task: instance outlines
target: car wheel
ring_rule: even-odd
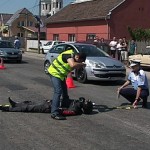
[[[87,81],[87,74],[85,68],[80,68],[82,69],[77,69],[76,72],[76,78],[78,82],[82,83],[86,83]]]
[[[49,74],[48,69],[50,65],[50,62],[49,61],[45,61],[44,66],[44,68],[45,74]]]

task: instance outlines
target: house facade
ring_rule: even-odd
[[[63,6],[63,0],[41,0],[41,16],[47,16],[45,15],[52,16],[53,15],[60,10]]]
[[[23,30],[25,29],[21,27],[35,27],[35,23],[37,22],[32,13],[25,8],[19,10],[14,14],[13,14],[11,18],[7,21],[5,25],[8,26],[9,31],[8,35],[9,33],[9,37],[15,37],[13,36],[24,37],[28,37],[26,30]]]
[[[146,29],[150,28],[150,23],[149,19],[150,17],[149,8],[150,8],[149,4],[149,0],[113,0],[94,0],[92,1],[88,1],[77,3],[73,3],[65,7],[61,10],[51,17],[50,16],[47,20],[47,39],[50,40],[76,41],[84,41],[93,39],[96,37],[107,39],[112,39],[113,37],[114,36],[118,38],[126,37],[127,39],[131,38],[128,31],[128,27],[131,27],[132,29],[137,28],[142,28]]]
[[[0,16],[0,37],[7,37],[8,35],[8,27],[6,26],[5,25],[7,21],[11,18],[13,14],[7,14],[1,13]]]

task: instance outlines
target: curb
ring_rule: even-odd
[[[45,59],[45,54],[41,54],[30,52],[24,52],[23,55],[23,57],[27,57],[37,59]]]

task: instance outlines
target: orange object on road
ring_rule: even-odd
[[[1,58],[0,69],[0,70],[5,69],[7,68],[5,67],[3,62],[3,58]]]
[[[69,72],[67,76],[66,83],[68,88],[75,88],[76,86],[74,84],[72,76],[72,75],[71,71],[70,74]]]

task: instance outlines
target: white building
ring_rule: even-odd
[[[63,6],[63,0],[41,0],[41,15],[43,16],[50,15],[51,16],[60,10]]]
[[[75,0],[75,3],[85,2],[88,1],[93,1],[91,0]]]

